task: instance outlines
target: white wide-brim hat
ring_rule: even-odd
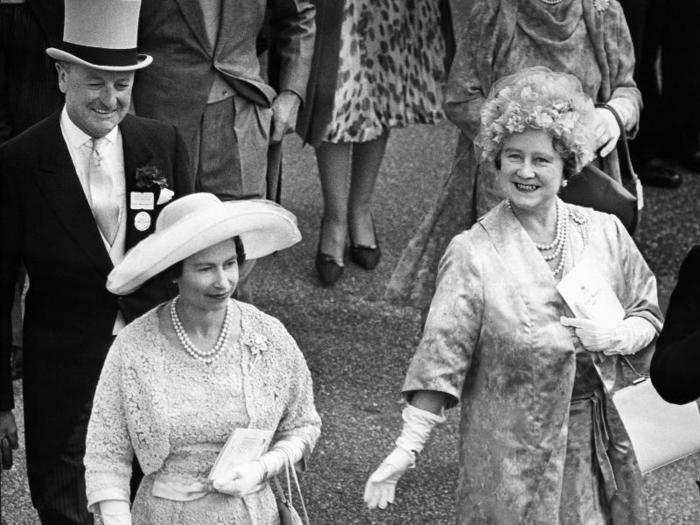
[[[295,216],[278,204],[265,200],[244,200],[223,202],[211,193],[194,193],[175,200],[164,207],[157,218],[155,232],[134,246],[108,275],[107,290],[118,295],[128,295],[149,279],[180,261],[218,243],[236,236],[240,236],[247,259],[256,259],[294,245],[301,239]]]
[[[152,63],[152,56],[137,53],[137,40],[139,13],[141,4],[141,0],[65,0],[63,40],[58,47],[46,48],[46,53],[55,60],[70,62],[105,71],[131,71],[146,67]]]

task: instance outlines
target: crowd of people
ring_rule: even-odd
[[[665,323],[657,299],[656,281],[626,226],[616,215],[564,201],[561,190],[593,165],[615,184],[622,183],[619,144],[629,137],[643,184],[674,188],[683,184],[678,166],[700,167],[700,108],[692,87],[698,81],[697,32],[678,30],[699,19],[698,7],[682,0],[463,0],[469,9],[455,9],[456,0],[371,1],[367,0],[69,0],[0,0],[0,293],[0,440],[4,467],[18,446],[11,364],[15,347],[21,346],[28,480],[33,503],[43,524],[288,523],[272,482],[291,468],[302,470],[322,430],[304,355],[283,325],[251,304],[249,281],[257,259],[294,245],[301,237],[295,216],[276,202],[282,172],[280,141],[295,129],[315,151],[324,203],[315,266],[321,286],[333,286],[342,276],[346,257],[368,271],[379,265],[382,249],[371,209],[374,191],[391,128],[449,120],[461,130],[455,161],[437,200],[439,221],[416,232],[411,247],[432,245],[432,257],[415,253],[438,271],[421,339],[404,380],[403,428],[394,449],[368,478],[363,498],[371,509],[393,503],[396,486],[450,408],[462,407],[456,522],[647,523],[649,514],[633,445],[612,401],[610,384],[624,385],[620,360],[653,354],[650,377],[659,393],[671,403],[686,403],[700,397],[700,250],[694,249],[683,263]],[[619,319],[585,318],[565,290],[583,270],[602,282],[621,309]]]

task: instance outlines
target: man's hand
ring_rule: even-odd
[[[0,448],[2,456],[2,470],[9,470],[12,466],[13,461],[12,454],[12,450],[18,449],[18,439],[17,428],[12,411],[0,411]]]
[[[301,100],[297,94],[289,90],[285,90],[280,92],[274,100],[272,106],[272,130],[271,141],[273,143],[282,141],[284,134],[293,129],[296,124],[297,116]]]

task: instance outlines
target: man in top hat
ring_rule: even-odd
[[[193,191],[184,144],[174,127],[128,114],[135,70],[148,66],[153,58],[136,53],[139,0],[66,0],[63,42],[46,53],[57,61],[58,84],[66,99],[63,108],[0,147],[0,295],[0,438],[17,447],[12,384],[9,374],[10,316],[15,278],[20,263],[24,263],[29,279],[24,328],[24,400],[28,475],[32,499],[43,524],[93,523],[86,507],[83,460],[85,436],[94,391],[104,358],[114,336],[126,323],[172,295],[169,283],[150,282],[133,294],[119,298],[104,287],[108,273],[128,249],[153,231],[158,210],[173,197]]]

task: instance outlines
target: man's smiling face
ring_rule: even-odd
[[[65,96],[66,110],[73,123],[87,134],[94,138],[103,137],[118,125],[126,115],[130,107],[132,86],[134,77],[134,71],[118,72],[100,70],[73,63],[57,63],[59,89]]]

